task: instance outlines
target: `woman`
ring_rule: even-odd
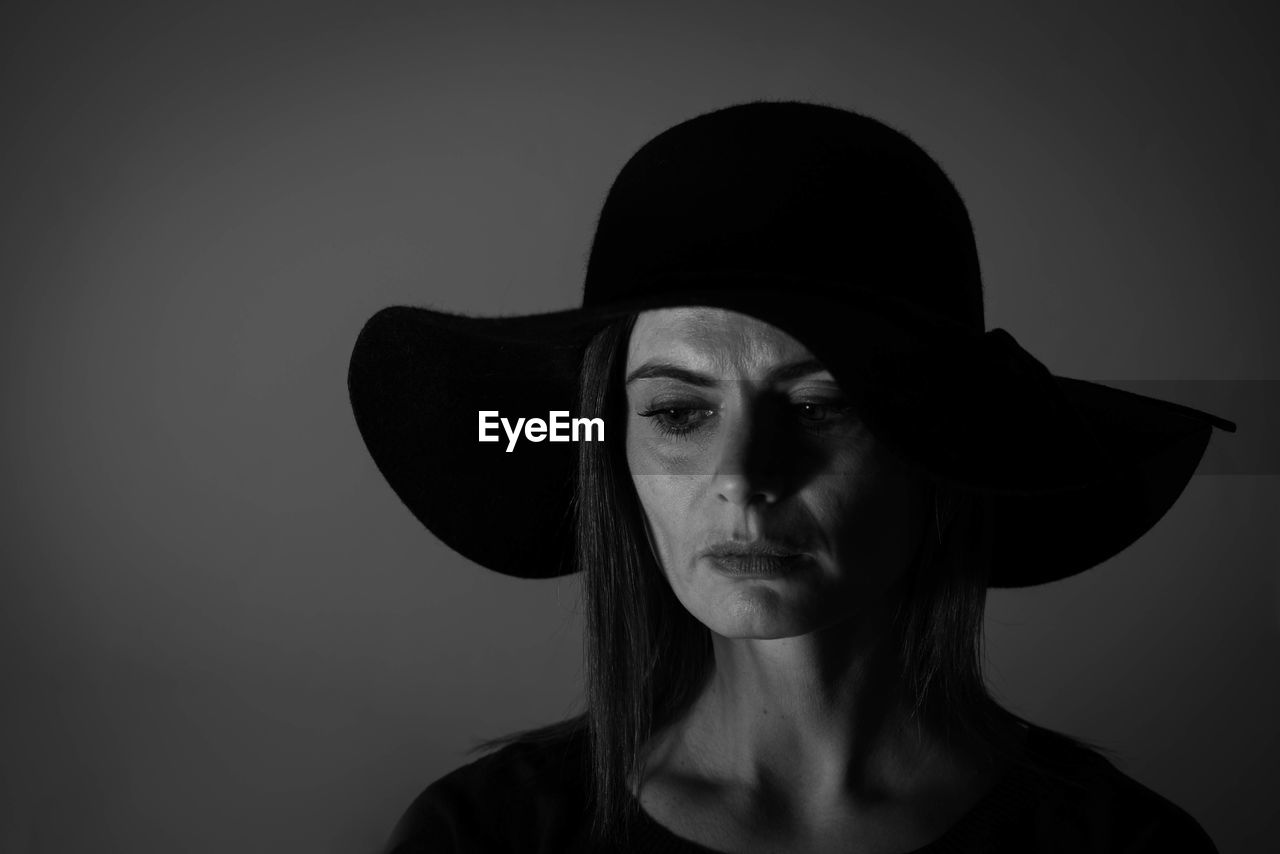
[[[452,548],[492,570],[531,578],[583,570],[587,620],[587,709],[578,718],[490,743],[500,748],[431,784],[402,817],[387,851],[669,851],[673,852],[1214,851],[1206,834],[1188,814],[1121,773],[1093,748],[1026,722],[997,705],[984,688],[979,651],[986,588],[1041,583],[1088,569],[1127,546],[1159,520],[1187,483],[1214,427],[1235,426],[1207,413],[1051,374],[1002,330],[985,330],[976,251],[964,204],[938,166],[908,138],[871,119],[831,107],[787,102],[737,105],[686,121],[651,140],[624,167],[604,204],[588,265],[583,308],[529,317],[469,318],[421,308],[386,308],[366,324],[354,351],[349,382],[356,418],[374,459],[407,506]],[[566,410],[604,422],[604,441],[549,442],[530,430],[499,447],[477,440],[471,410],[525,415]]]

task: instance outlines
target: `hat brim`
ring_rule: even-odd
[[[977,335],[919,318],[892,317],[878,306],[860,308],[818,296],[790,297],[785,289],[687,289],[599,306],[528,315],[475,317],[418,306],[391,306],[376,313],[361,329],[350,360],[348,387],[356,423],[379,470],[413,515],[452,549],[493,571],[524,578],[554,577],[572,571],[572,512],[578,449],[573,443],[522,442],[509,453],[505,439],[495,444],[478,442],[477,411],[495,410],[512,419],[573,410],[583,351],[595,332],[626,314],[663,307],[710,306],[732,309],[767,321],[804,342],[853,398],[870,431],[906,461],[946,484],[990,496],[995,528],[991,587],[1022,587],[1059,579],[1095,566],[1127,547],[1158,522],[1185,488],[1204,453],[1214,426],[1234,432],[1234,423],[1196,409],[1083,380],[1053,375],[1001,329]]]

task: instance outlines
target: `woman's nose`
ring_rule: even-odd
[[[775,446],[777,432],[769,426],[767,413],[754,412],[729,418],[721,434],[722,438],[715,461],[714,480],[715,494],[722,500],[743,506],[753,502],[774,503],[779,499],[781,492],[780,473],[778,466],[780,449]]]

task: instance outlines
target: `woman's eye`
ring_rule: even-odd
[[[687,436],[703,428],[706,422],[716,415],[716,410],[702,407],[670,406],[653,408],[637,413],[641,417],[650,419],[658,432],[669,436],[682,437]],[[845,421],[853,408],[847,403],[840,401],[804,401],[792,405],[791,409],[798,425],[813,430],[825,430]]]
[[[840,420],[850,412],[851,406],[847,404],[838,402],[801,402],[794,405],[801,422],[808,424],[824,424]]]
[[[715,414],[715,410],[711,409],[683,407],[659,407],[637,413],[642,417],[651,419],[655,429],[664,434],[674,436],[685,436],[700,428],[703,422]]]

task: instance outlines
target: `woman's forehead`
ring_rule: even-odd
[[[813,358],[808,348],[786,332],[766,322],[742,313],[711,307],[678,307],[645,311],[638,315],[632,331],[628,349],[628,370],[658,355],[669,361],[678,360],[705,370],[754,370]]]

